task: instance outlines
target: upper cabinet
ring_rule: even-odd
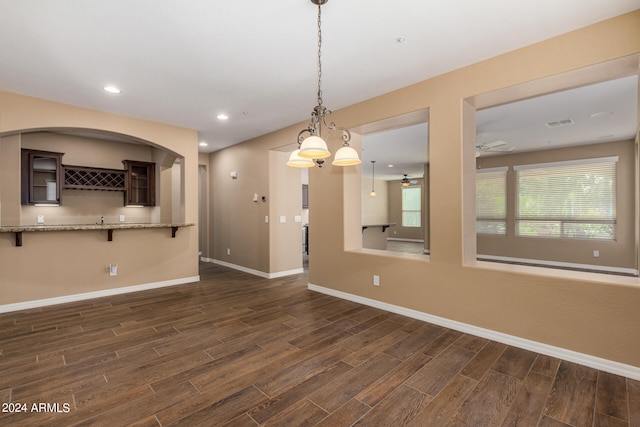
[[[144,162],[129,160],[123,160],[125,170],[125,205],[150,206],[155,206],[155,163]]]
[[[61,189],[116,191],[124,191],[124,206],[155,206],[155,163],[130,160],[123,160],[124,170],[118,170],[79,166],[62,165],[62,153],[23,149],[22,154],[21,183],[21,194],[22,204],[44,204],[57,205],[61,204]]]
[[[21,187],[21,194],[22,204],[60,204],[61,174],[61,161],[63,153],[30,150],[22,149],[22,156]]]

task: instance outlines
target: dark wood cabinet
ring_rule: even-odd
[[[155,163],[127,160],[123,160],[125,171],[125,205],[151,206],[155,206]]]
[[[50,152],[33,150],[22,149],[21,182],[21,194],[22,204],[48,204],[55,205],[60,204],[61,194],[61,161],[63,153]]]

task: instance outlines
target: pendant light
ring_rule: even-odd
[[[351,138],[350,132],[345,128],[338,127],[335,122],[327,121],[328,117],[332,112],[323,105],[321,85],[322,70],[321,53],[322,42],[321,21],[321,6],[329,0],[311,0],[312,3],[318,6],[317,24],[318,28],[318,73],[317,96],[317,104],[312,111],[310,124],[298,134],[298,143],[299,149],[292,152],[287,165],[294,167],[306,168],[316,166],[322,167],[326,158],[332,156],[321,134],[321,126],[326,127],[330,133],[337,129],[342,132],[343,145],[336,153],[332,165],[341,166],[348,166],[361,164],[357,151],[348,145]]]
[[[375,160],[373,160],[371,161],[372,165],[372,190],[370,194],[371,197],[376,197],[375,186]]]

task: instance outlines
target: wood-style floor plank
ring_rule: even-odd
[[[591,426],[593,423],[595,404],[597,380],[598,372],[593,369],[566,362],[561,362],[544,413],[548,416],[557,420],[571,425],[582,426]]]
[[[596,414],[600,414],[627,421],[629,413],[626,385],[626,378],[609,373],[601,372],[598,375],[598,380],[596,404]]]
[[[504,427],[511,426],[527,427],[530,426],[535,427],[538,423],[554,379],[536,372],[531,372],[526,378],[510,410],[502,424]]]
[[[416,415],[428,405],[432,398],[408,386],[403,385],[398,387],[392,392],[376,407],[376,411],[371,411],[358,421],[355,425],[363,427],[366,426],[404,426],[416,417]]]
[[[372,409],[369,406],[356,399],[351,399],[344,405],[339,408],[321,421],[321,422],[315,425],[318,427],[351,426]]]
[[[380,402],[396,388],[403,384],[408,379],[429,362],[431,358],[420,353],[416,353],[366,388],[356,396],[356,399],[363,402],[372,407],[376,406]]]
[[[640,427],[640,381],[635,381],[627,378],[628,403],[629,407],[629,423],[630,427]]]
[[[495,371],[489,371],[478,384],[459,408],[453,416],[453,424],[463,426],[492,426],[501,424],[514,401],[517,394],[521,386],[521,380]]]
[[[476,353],[466,349],[452,345],[450,347],[428,363],[407,381],[408,385],[431,396],[435,396],[464,368],[475,355]]]
[[[492,426],[585,427],[608,426],[640,427],[640,381],[624,378],[374,308],[309,291],[305,274],[269,280],[210,264],[201,264],[201,282],[48,307],[0,314],[0,404],[49,404],[49,411],[0,412],[0,425],[31,426],[234,426],[392,426]],[[69,411],[53,411],[66,405]]]
[[[412,427],[433,426],[443,426],[449,424],[457,410],[478,383],[479,382],[463,375],[456,375],[429,404],[418,413],[407,425]]]

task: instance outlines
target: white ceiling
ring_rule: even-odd
[[[199,0],[0,0],[0,90],[196,129],[200,139],[210,145],[200,151],[213,151],[307,119],[316,101],[317,7],[308,0],[243,1]],[[323,8],[323,98],[326,106],[335,110],[446,72],[639,8],[640,0],[547,0],[525,1],[503,0],[458,0],[436,1],[412,0],[331,0]],[[108,83],[122,88],[122,94],[112,95],[101,90]],[[225,122],[217,121],[216,115],[223,112],[231,117]]]

